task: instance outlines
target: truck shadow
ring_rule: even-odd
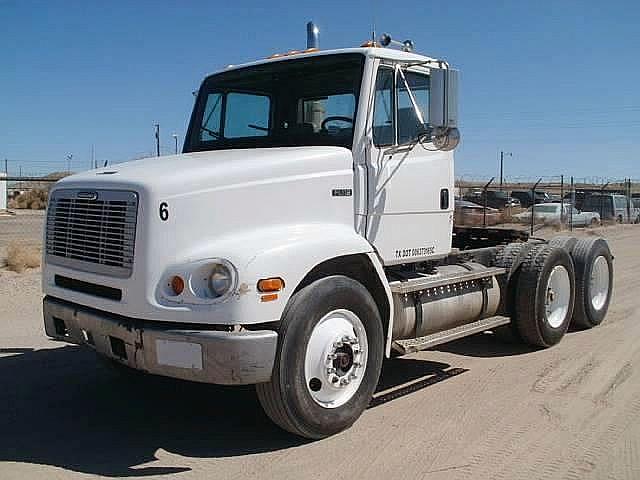
[[[506,341],[489,332],[477,334],[432,348],[438,351],[452,353],[463,356],[480,357],[498,357],[518,355],[529,353],[538,349],[527,345],[514,339]]]
[[[192,470],[189,466],[163,466],[165,456],[178,455],[197,458],[214,458],[238,456],[282,449],[305,444],[305,440],[289,434],[274,426],[262,411],[252,387],[225,387],[201,384],[145,375],[119,376],[101,364],[90,350],[73,345],[40,350],[7,348],[0,351],[0,380],[2,387],[0,398],[0,461],[23,462],[56,466],[69,470],[111,477],[168,475]],[[445,379],[449,365],[413,359],[397,359],[385,363],[377,397],[389,396],[396,388],[430,379],[432,383]],[[180,465],[180,459],[171,458],[170,463]],[[165,450],[168,454],[157,454],[158,449]],[[392,395],[385,402],[398,397]]]

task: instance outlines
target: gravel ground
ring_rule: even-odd
[[[131,477],[232,479],[236,478],[325,479],[386,478],[473,479],[640,479],[640,312],[640,257],[636,252],[639,227],[623,226],[605,230],[616,258],[615,295],[606,322],[594,330],[569,333],[557,347],[539,351],[498,342],[491,334],[483,334],[385,363],[377,401],[349,431],[322,441],[308,443],[278,430],[263,416],[251,388],[224,388],[151,377],[120,379],[100,365],[89,350],[46,340],[42,328],[38,271],[20,275],[0,271],[0,479],[43,478]],[[413,392],[405,394],[403,387],[414,385]]]

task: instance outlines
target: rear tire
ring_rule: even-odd
[[[573,253],[576,276],[576,297],[573,318],[573,323],[577,328],[587,329],[598,325],[604,320],[610,303],[613,286],[613,258],[606,241],[600,238],[586,238],[578,241]]]
[[[271,381],[256,385],[258,398],[266,414],[280,427],[294,434],[311,439],[320,439],[349,428],[359,417],[368,405],[378,382],[384,353],[384,335],[380,315],[374,300],[362,284],[346,276],[332,276],[321,279],[302,289],[291,298],[284,312],[279,332],[279,341]]]
[[[577,242],[577,238],[565,235],[561,235],[553,238],[547,243],[551,246],[562,248],[571,254]]]
[[[495,260],[495,266],[505,268],[506,274],[499,277],[498,282],[501,292],[500,305],[498,309],[498,314],[510,317],[511,323],[494,329],[493,332],[498,340],[508,343],[520,343],[522,340],[515,326],[515,295],[520,264],[527,251],[533,246],[529,243],[511,243],[506,246],[497,253]]]
[[[566,333],[572,317],[575,297],[575,275],[573,262],[568,252],[561,248],[543,244],[533,247],[522,264],[519,275],[516,296],[516,308],[515,324],[520,335],[525,342],[531,345],[546,348],[558,343]]]

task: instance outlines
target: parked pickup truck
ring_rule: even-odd
[[[571,223],[575,226],[594,226],[600,224],[600,216],[597,212],[581,211],[567,204],[557,203],[535,205],[534,215],[537,221],[550,224]],[[528,210],[515,216],[519,221],[526,222],[530,222],[532,210],[531,206]]]

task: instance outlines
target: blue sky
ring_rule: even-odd
[[[420,1],[386,2],[381,0],[302,2],[237,1],[232,2],[152,1],[53,1],[39,2],[0,0],[0,161],[8,157],[10,172],[36,173],[66,169],[66,154],[73,153],[72,169],[88,168],[92,143],[99,161],[117,162],[154,153],[153,123],[160,123],[163,152],[173,151],[172,132],[184,135],[193,101],[192,94],[205,74],[222,67],[305,46],[305,23],[312,18],[319,26],[321,48],[356,46],[369,37],[373,18],[378,32],[388,32],[398,39],[412,38],[418,52],[443,57],[462,70],[461,109],[463,143],[457,152],[457,175],[484,177],[498,174],[498,150],[514,152],[506,161],[506,176],[562,175],[640,178],[640,2],[606,2],[565,0],[492,2],[460,1],[441,3]]]

